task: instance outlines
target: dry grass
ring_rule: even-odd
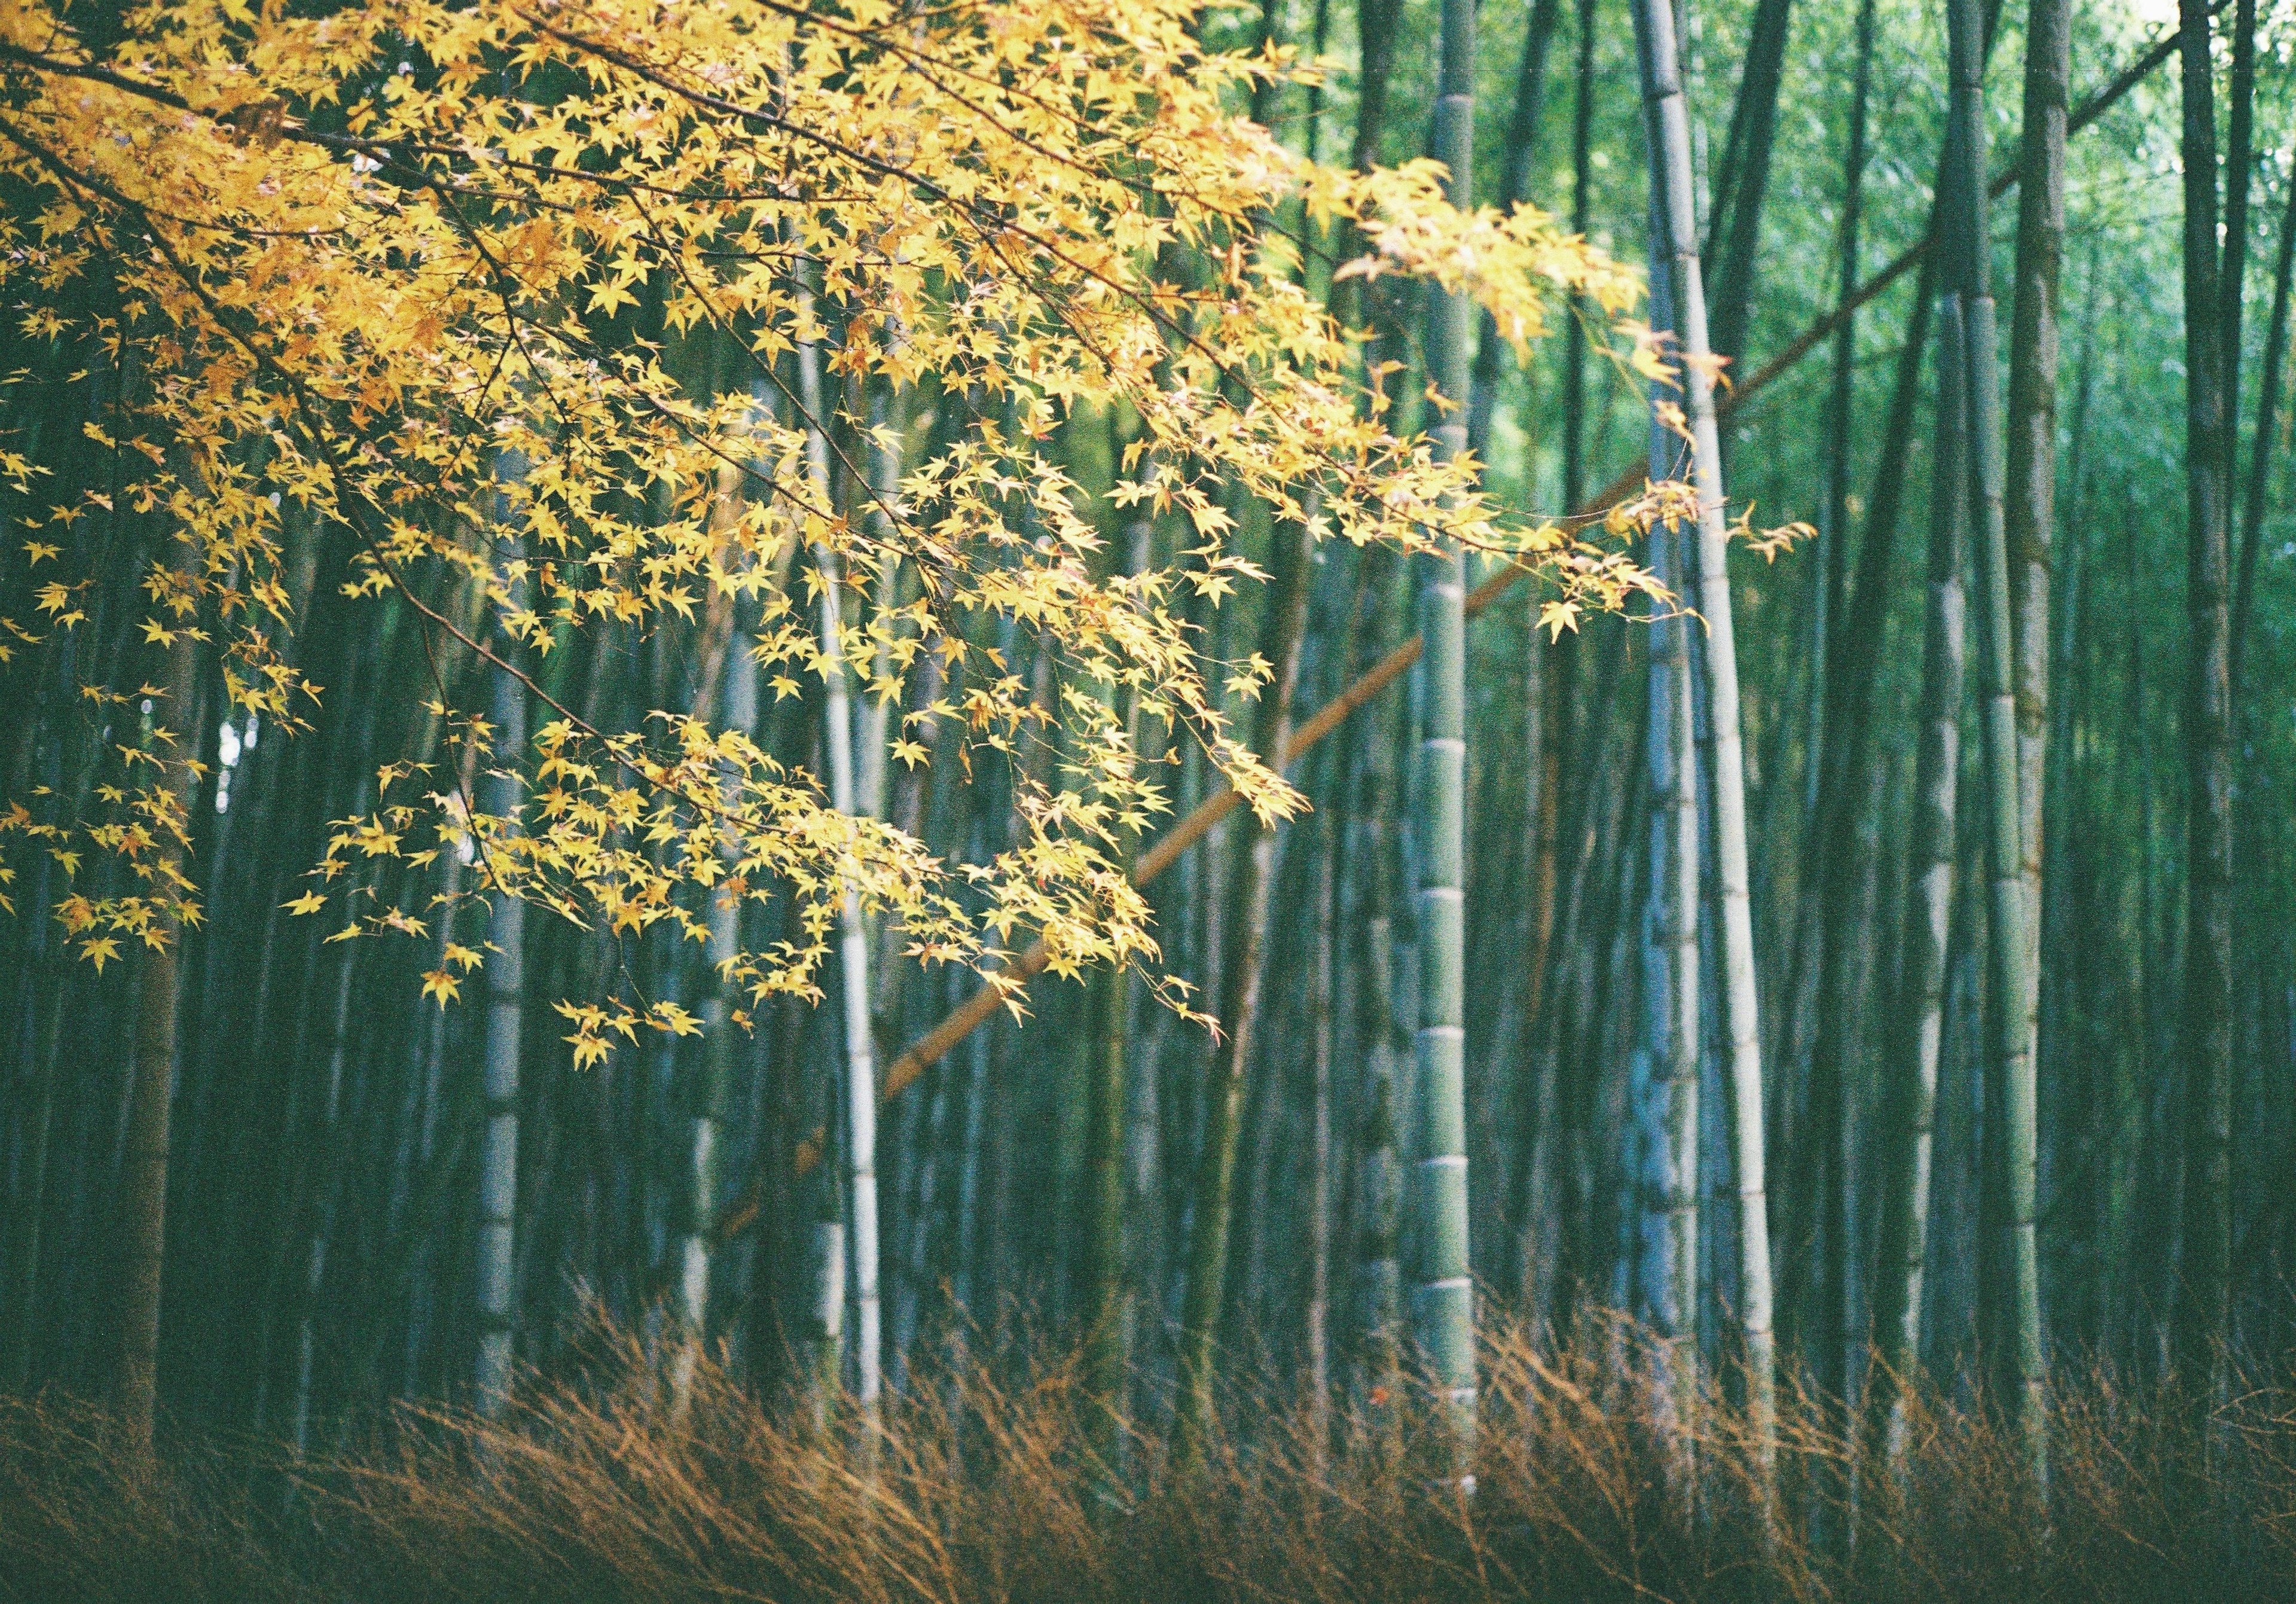
[[[173,1450],[160,1468],[137,1471],[97,1412],[55,1402],[0,1405],[0,1598],[64,1604],[319,1600],[333,1604],[676,1604],[745,1600],[870,1604],[1456,1604],[1471,1601],[1912,1600],[2160,1604],[2296,1599],[2296,1390],[2262,1387],[2206,1419],[2166,1391],[2131,1392],[2095,1373],[2066,1385],[2055,1404],[2054,1478],[2046,1509],[2009,1439],[1983,1415],[1918,1400],[1903,1485],[1872,1467],[1853,1479],[1842,1441],[1806,1399],[1785,1407],[1782,1471],[1796,1509],[1775,1526],[1760,1518],[1742,1417],[1710,1400],[1683,1432],[1656,1423],[1652,1352],[1622,1326],[1600,1325],[1553,1353],[1506,1336],[1489,1345],[1477,1493],[1464,1501],[1435,1477],[1436,1457],[1404,1411],[1343,1419],[1331,1444],[1315,1443],[1307,1410],[1234,1399],[1235,1434],[1184,1473],[1151,1435],[1133,1434],[1120,1477],[1098,1452],[1107,1433],[1057,1365],[1004,1386],[977,1374],[921,1384],[875,1435],[761,1403],[718,1375],[704,1376],[688,1421],[675,1425],[635,1346],[604,1339],[585,1381],[536,1387],[499,1422],[436,1410],[398,1414],[328,1461],[296,1468],[276,1452],[242,1444]],[[1842,1532],[1854,1482],[1856,1552],[1820,1557],[1805,1539],[1821,1499],[1838,1512],[1816,1528]]]

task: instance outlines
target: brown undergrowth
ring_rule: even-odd
[[[2045,1499],[1988,1411],[1915,1398],[1901,1468],[1857,1459],[1832,1412],[1798,1396],[1781,1405],[1781,1516],[1766,1519],[1744,1413],[1714,1394],[1689,1414],[1657,1407],[1658,1353],[1620,1322],[1599,1322],[1560,1347],[1501,1334],[1487,1345],[1480,1460],[1472,1498],[1440,1479],[1438,1454],[1406,1402],[1343,1411],[1326,1440],[1311,1410],[1233,1397],[1227,1436],[1191,1466],[1176,1465],[1155,1434],[1128,1428],[1120,1449],[1064,1365],[1037,1365],[1003,1383],[978,1370],[917,1380],[874,1433],[845,1414],[764,1403],[720,1374],[704,1371],[685,1419],[675,1420],[639,1345],[604,1333],[581,1376],[532,1385],[497,1421],[453,1411],[406,1410],[364,1427],[331,1457],[301,1464],[261,1445],[171,1444],[154,1466],[125,1453],[101,1412],[54,1398],[0,1405],[0,1598],[59,1604],[155,1604],[161,1600],[426,1604],[1404,1604],[1933,1600],[2134,1604],[2296,1600],[2296,1388],[2254,1386],[2211,1412],[2191,1408],[2172,1387],[2125,1388],[2100,1371],[2065,1380],[2054,1402],[2052,1478]]]

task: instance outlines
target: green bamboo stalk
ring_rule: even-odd
[[[2021,892],[2023,900],[2021,1029],[2038,1072],[2045,803],[2050,687],[2051,550],[2054,534],[2060,276],[2065,225],[2064,172],[2070,95],[2070,26],[2069,0],[2033,0],[2028,15],[2016,259],[2006,434],[2005,538],[2009,563],[2014,704],[2018,737]]]
[[[1507,130],[1499,203],[1503,210],[1529,198],[1531,164],[1538,146],[1545,99],[1547,54],[1560,15],[1561,0],[1534,0],[1526,31],[1512,116]],[[1480,320],[1473,366],[1468,432],[1469,448],[1488,465],[1488,441],[1496,407],[1498,386],[1508,359],[1508,346],[1498,335],[1495,316],[1486,311]]]
[[[1398,1034],[1393,991],[1393,911],[1397,863],[1395,748],[1385,729],[1374,729],[1360,743],[1349,810],[1357,835],[1348,853],[1356,868],[1357,900],[1349,923],[1355,934],[1352,984],[1354,1028],[1362,1047],[1361,1113],[1357,1131],[1356,1272],[1364,1392],[1374,1400],[1391,1396],[1400,1361],[1399,1179],[1397,1173],[1396,1070]],[[1365,553],[1366,566],[1383,565],[1377,549]],[[1374,596],[1382,588],[1366,583]]]
[[[307,1452],[317,1345],[317,1319],[324,1282],[326,1260],[341,1185],[340,1171],[349,1156],[341,1150],[340,1127],[347,1057],[351,1040],[351,1016],[358,949],[355,943],[342,953],[338,965],[315,1163],[318,1172],[311,1207],[313,1218],[306,1241],[297,1341],[295,1381],[291,1407],[291,1440],[298,1460]],[[352,810],[354,818],[365,813],[368,775],[362,764]],[[356,931],[355,915],[347,917],[345,929]]]
[[[1862,666],[1857,649],[1834,650],[1846,590],[1857,325],[1852,311],[1837,332],[1823,431],[1827,486],[1808,575],[1809,652],[1805,789],[1800,801],[1807,827],[1805,862],[1816,882],[1798,888],[1792,980],[1773,1037],[1781,1046],[1774,1063],[1796,1065],[1812,1002],[1824,999],[1806,1075],[1808,1111],[1806,1150],[1816,1148],[1814,1213],[1822,1251],[1811,1271],[1816,1281],[1795,1322],[1813,1386],[1849,1439],[1856,1358],[1866,1342],[1854,1312],[1859,1249],[1850,1195],[1859,1133],[1850,1084],[1860,1061],[1864,955],[1870,952],[1874,858],[1867,835],[1879,823],[1840,792],[1844,779],[1879,772],[1862,761],[1863,733],[1830,728],[1827,716],[1842,690],[1829,680]],[[1857,19],[1857,50],[1845,165],[1845,199],[1836,238],[1840,297],[1844,303],[1855,290],[1875,24],[1874,0],[1862,0]],[[1824,829],[1831,808],[1856,835],[1857,848],[1830,860]],[[1854,1525],[1817,1518],[1813,1534],[1840,1548],[1855,1544]],[[1868,531],[1869,557],[1885,559],[1894,531]],[[1847,777],[1830,777],[1827,766],[1844,755],[1855,760]],[[1925,328],[1918,315],[1906,336],[1917,352]],[[1772,796],[1773,810],[1790,804],[1781,786]]]
[[[869,977],[869,940],[857,891],[849,882],[840,891],[839,934],[845,1061],[847,1187],[851,1212],[850,1249],[854,1304],[855,1397],[865,1424],[875,1425],[882,1395],[882,1320],[879,1279],[878,1199],[875,1165],[877,1097]],[[824,739],[832,808],[850,818],[857,810],[853,719],[842,635],[842,577],[835,553],[818,542],[811,552],[821,585],[819,637],[824,663]],[[800,400],[805,410],[806,448],[814,496],[824,508],[831,506],[832,489],[819,345],[808,340],[798,347]]]
[[[1704,297],[1698,256],[1688,119],[1672,11],[1655,0],[1636,0],[1636,17],[1652,156],[1654,251],[1664,251],[1670,312],[1684,357],[1683,382],[1700,509],[1696,538],[1700,635],[1713,726],[1713,810],[1722,918],[1721,978],[1739,1213],[1739,1328],[1763,1499],[1771,1498],[1775,1454],[1772,1301],[1764,1160],[1763,1095],[1747,850],[1740,702],[1727,563],[1728,537]],[[1696,907],[1694,862],[1687,906]],[[1695,1019],[1694,992],[1684,1019]]]
[[[1967,522],[1965,341],[1957,291],[1948,290],[1938,300],[1937,420],[1911,854],[1897,1017],[1901,1028],[1886,1096],[1883,1212],[1874,1292],[1875,1372],[1867,1387],[1868,1441],[1895,1477],[1902,1477],[1908,1444],[1905,1403],[1916,1364],[1927,1256],[1927,1228],[1939,1065],[1943,1037],[1946,971],[1952,934],[1965,604],[1961,576]]]
[[[480,1166],[477,1304],[480,1332],[475,1386],[479,1408],[489,1415],[498,1412],[507,1397],[516,1320],[514,1276],[524,950],[524,903],[498,886],[492,888],[488,937],[491,951],[484,969],[487,998],[484,1066],[485,1125]],[[521,769],[527,742],[526,687],[510,670],[498,668],[492,673],[491,720],[495,728],[494,762],[482,783],[481,811],[497,819],[514,819],[522,805],[524,787]]]
[[[703,1061],[691,1113],[685,1226],[679,1247],[678,1317],[681,1340],[671,1370],[672,1418],[684,1419],[707,1332],[715,1241],[710,1226],[721,1204],[720,1148],[731,1106],[741,1041],[730,1019],[738,983],[726,977],[741,950],[740,901],[720,884],[714,892],[708,915],[707,959],[710,967],[700,1005]],[[728,597],[715,646],[715,710],[719,728],[748,735],[757,722],[758,667],[746,643],[744,609]],[[739,474],[729,465],[719,473],[714,513],[721,538],[739,514]],[[736,843],[723,843],[727,857],[740,855]]]
[[[1343,813],[1338,824],[1331,815],[1340,808],[1338,795],[1314,824],[1313,942],[1308,1008],[1311,1106],[1306,1202],[1308,1267],[1304,1336],[1307,1350],[1311,1468],[1320,1474],[1331,1439],[1332,1414],[1329,1317],[1331,1222],[1332,1018],[1334,912]]]
[[[1096,978],[1094,986],[1090,1102],[1085,1164],[1087,1190],[1085,1268],[1087,1286],[1086,1377],[1087,1389],[1108,1427],[1105,1454],[1111,1468],[1120,1466],[1134,1296],[1125,1231],[1127,1116],[1129,1096],[1131,975],[1127,967],[1112,967]],[[1154,520],[1144,514],[1132,519],[1126,531],[1125,569],[1133,574],[1144,571],[1149,560]],[[1136,750],[1141,731],[1136,694],[1128,689],[1119,693],[1120,716]],[[1136,837],[1127,836],[1121,863],[1128,875]],[[1136,467],[1143,481],[1154,471],[1144,451]]]
[[[1742,355],[1753,302],[1760,219],[1771,168],[1784,61],[1789,39],[1792,0],[1759,0],[1749,28],[1741,85],[1734,109],[1729,151],[1724,164],[1726,192],[1718,201],[1715,228],[1719,237],[1710,237],[1708,254],[1716,259],[1712,333],[1715,350],[1734,360]]]
[[[1698,1311],[1700,1017],[1698,810],[1685,621],[1660,611],[1651,624],[1646,757],[1652,797],[1644,963],[1645,1019],[1641,1056],[1649,1089],[1639,1103],[1644,1188],[1641,1287],[1644,1309],[1663,1348],[1670,1392],[1660,1405],[1670,1412],[1677,1449],[1686,1449],[1698,1386],[1696,1319]],[[1672,591],[1679,583],[1681,541],[1663,528],[1652,531],[1645,561],[1655,577]]]
[[[2235,588],[2231,609],[2228,679],[2231,697],[2237,701],[2243,681],[2246,642],[2267,498],[2270,465],[2274,461],[2288,341],[2292,282],[2296,280],[2296,170],[2291,170],[2282,210],[2271,308],[2260,377],[2258,419],[2252,436],[2242,508]]]
[[[1827,726],[1832,636],[1846,597],[1856,369],[1856,308],[1852,303],[1857,284],[1876,14],[1876,0],[1861,0],[1857,14],[1856,58],[1843,172],[1844,202],[1836,229],[1839,325],[1833,341],[1833,365],[1824,422],[1826,487],[1811,564],[1811,643],[1804,810],[1811,841],[1816,840],[1827,740],[1839,737]]]
[[[1477,1396],[1473,1295],[1470,1267],[1464,1092],[1464,882],[1465,750],[1464,565],[1459,549],[1448,547],[1420,555],[1424,718],[1414,791],[1419,851],[1420,1002],[1414,1073],[1416,1147],[1411,1175],[1415,1230],[1411,1285],[1414,1339],[1447,1420],[1455,1469],[1463,1489],[1472,1491]],[[1475,36],[1474,0],[1444,0],[1433,154],[1447,169],[1449,198],[1463,208],[1472,202]],[[1433,432],[1437,456],[1454,460],[1467,451],[1466,403],[1472,390],[1472,305],[1465,294],[1435,297],[1429,364],[1435,389],[1454,404]]]
[[[162,904],[140,963],[129,1112],[120,1175],[120,1286],[115,1402],[130,1450],[147,1458],[152,1452],[157,1403],[157,1367],[174,1073],[177,1044],[178,975],[183,924],[173,900],[184,860],[184,843],[168,828],[154,830],[152,894]],[[151,721],[173,736],[168,769],[156,784],[186,819],[198,789],[188,761],[197,753],[200,721],[198,668],[192,618],[171,617],[160,696],[152,702]],[[192,579],[197,551],[187,539],[175,543],[177,578],[186,584]]]
[[[2037,1087],[2025,999],[2027,952],[2022,808],[2015,708],[2014,643],[2004,502],[2003,432],[1995,304],[1990,292],[1986,193],[1975,178],[1986,169],[1982,52],[1974,0],[1952,0],[1948,15],[1955,126],[1964,155],[1956,195],[1959,209],[1957,276],[1964,300],[1975,541],[1980,571],[1980,683],[1988,792],[1992,1057],[2002,1089],[2004,1195],[2008,1213],[2007,1300],[2017,1425],[2028,1465],[2045,1486],[2047,1465],[2035,1213]]]
[[[1689,1496],[1689,1443],[1699,1378],[1696,1345],[1701,978],[1699,944],[1700,891],[1697,769],[1693,745],[1691,667],[1685,620],[1673,602],[1652,603],[1644,733],[1648,810],[1642,950],[1643,1027],[1629,1073],[1629,1106],[1635,1111],[1636,1161],[1627,1168],[1638,1187],[1640,1308],[1660,1344],[1662,1370],[1655,1407],[1666,1423],[1674,1494]],[[1660,195],[1667,185],[1660,137],[1653,118],[1649,123],[1652,166],[1651,316],[1654,330],[1676,328]],[[1682,596],[1686,541],[1674,527],[1657,526],[1648,534],[1644,563],[1671,596]],[[1680,444],[1653,411],[1650,430],[1650,475],[1662,481],[1679,473]],[[1652,386],[1652,406],[1671,400],[1675,388],[1662,380]],[[1651,42],[1637,4],[1637,36],[1646,67]]]
[[[1598,33],[1595,23],[1597,0],[1577,0],[1571,151],[1571,231],[1584,236],[1591,226],[1592,153]],[[1562,449],[1562,505],[1576,511],[1584,495],[1588,434],[1587,397],[1587,340],[1576,317],[1565,326]]]
[[[2187,1128],[2185,1173],[2184,1263],[2179,1299],[2178,1357],[2189,1382],[2205,1378],[2211,1397],[2219,1391],[2229,1319],[2231,1238],[2231,831],[2225,359],[2222,345],[2210,9],[2203,0],[2182,0],[2179,44],[2183,53],[2184,276],[2186,353],[2187,599],[2191,645],[2185,730],[2189,770],[2187,916],[2184,1038]]]

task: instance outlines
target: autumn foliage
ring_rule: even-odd
[[[1121,850],[1170,804],[1161,762],[1190,743],[1266,818],[1300,803],[1222,714],[1218,687],[1256,688],[1268,664],[1210,660],[1196,615],[1258,572],[1225,539],[1242,506],[1351,543],[1457,540],[1549,574],[1552,628],[1648,584],[1612,539],[1669,504],[1660,490],[1586,532],[1509,518],[1421,435],[1397,432],[1350,331],[1305,288],[1405,273],[1473,294],[1519,350],[1554,324],[1567,295],[1617,323],[1615,355],[1660,372],[1660,353],[1630,317],[1640,279],[1531,209],[1456,210],[1431,162],[1359,172],[1306,161],[1234,110],[1235,89],[1299,70],[1288,53],[1207,51],[1180,0],[894,5],[391,3],[323,8],[169,0],[135,10],[114,46],[45,4],[0,8],[0,171],[11,190],[0,274],[26,332],[111,379],[92,441],[111,457],[110,484],[57,505],[29,457],[0,457],[36,605],[0,622],[16,660],[86,625],[87,587],[55,531],[95,511],[130,510],[153,532],[142,637],[161,653],[185,635],[218,664],[230,707],[291,732],[327,692],[299,666],[312,575],[292,555],[317,534],[350,544],[355,592],[398,598],[430,634],[426,754],[383,769],[364,814],[339,820],[291,914],[334,920],[340,939],[446,936],[423,991],[445,1004],[487,957],[467,906],[509,895],[617,935],[668,923],[700,939],[712,899],[787,900],[797,913],[775,944],[720,965],[750,999],[811,994],[845,889],[901,922],[913,954],[995,972],[1015,937],[1043,941],[1055,974],[1108,960],[1154,968],[1158,950]],[[550,679],[547,664],[582,632],[672,627],[752,651],[775,698],[844,662],[896,720],[890,754],[920,764],[939,722],[961,722],[958,754],[1018,752],[1017,838],[991,862],[957,869],[892,825],[829,808],[821,785],[693,703],[601,724]],[[48,852],[65,872],[53,908],[78,954],[98,966],[200,917],[200,894],[164,843],[184,839],[178,771],[197,761],[162,687],[92,673],[82,687],[108,753],[89,787],[6,797],[0,898],[15,897],[25,852]],[[1124,571],[1049,441],[1080,415],[1125,421],[1120,506],[1191,531],[1170,567]],[[548,711],[529,745],[505,750],[483,714],[451,703],[444,659],[474,656],[518,678]],[[647,1030],[697,1030],[674,1001],[568,998],[578,1062]],[[1059,645],[1061,695],[1038,700],[982,621],[1009,620]],[[480,810],[474,775],[517,768],[529,789],[515,817]],[[825,642],[812,602],[827,585],[863,597]],[[803,349],[826,373],[807,396],[785,358]],[[88,855],[112,854],[129,872],[95,886]],[[1154,740],[1117,718],[1133,697]]]

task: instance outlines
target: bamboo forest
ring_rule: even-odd
[[[2135,1604],[2296,1600],[2296,0],[0,0],[0,1604]]]

